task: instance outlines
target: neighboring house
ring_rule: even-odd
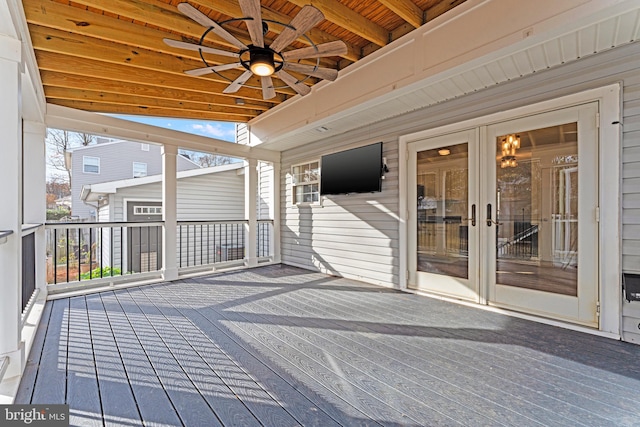
[[[162,174],[162,161],[161,146],[120,140],[104,142],[105,138],[98,138],[98,144],[74,148],[68,151],[71,159],[70,163],[72,202],[71,211],[74,218],[96,221],[96,206],[87,203],[80,198],[83,186],[99,183],[157,175]],[[201,167],[184,156],[178,156],[177,165],[178,171],[198,169]]]
[[[198,221],[198,223],[183,227],[183,249],[188,247],[208,231],[212,248],[220,250],[232,246],[237,252],[235,259],[241,259],[244,255],[243,241],[231,243],[232,234],[225,222],[244,220],[244,164],[239,162],[225,165],[178,172],[177,180],[177,213],[178,221]],[[98,206],[98,222],[129,222],[162,221],[162,175],[150,176],[86,185],[82,188],[80,200],[89,204]],[[158,227],[130,228],[121,235],[117,230],[112,243],[117,247],[122,243],[125,248],[124,262],[117,255],[114,260],[107,259],[111,250],[103,250],[103,264],[122,267],[124,271],[147,271],[151,265],[152,270],[161,262],[161,234]],[[110,235],[104,237],[103,245],[109,246]],[[200,223],[209,223],[210,227],[206,229],[200,227]],[[233,231],[242,230],[242,225],[234,225]],[[225,251],[223,262],[230,260]],[[184,258],[186,263],[187,249]],[[121,243],[121,236],[125,239]]]

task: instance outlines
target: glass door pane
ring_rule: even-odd
[[[467,213],[469,209],[469,165],[468,143],[462,143],[417,152],[417,230],[417,271],[468,279],[469,235]]]
[[[503,285],[577,297],[578,292],[578,126],[577,121],[538,129],[526,130],[497,137],[496,178],[497,237],[496,242],[496,283]]]

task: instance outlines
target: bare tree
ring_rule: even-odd
[[[216,155],[206,153],[208,154],[202,154],[194,159],[203,167],[209,167],[223,165],[232,163],[232,159],[229,157]]]
[[[84,146],[91,144],[94,140],[94,136],[90,134],[70,132],[66,130],[54,129],[48,129],[47,138],[47,162],[53,169],[60,172],[57,176],[64,179],[69,183],[71,180],[71,172],[67,167],[65,160],[65,154],[71,147]]]
[[[58,177],[54,176],[47,180],[46,185],[46,190],[47,194],[53,194],[56,199],[71,195],[70,187],[70,183]]]
[[[208,167],[224,165],[233,163],[234,159],[230,157],[213,154],[209,153],[199,152],[188,150],[180,150],[180,154],[198,164],[202,167]]]

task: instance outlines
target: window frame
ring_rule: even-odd
[[[162,206],[140,205],[134,205],[133,207],[132,214],[135,215],[161,215],[162,213]]]
[[[83,173],[90,174],[95,174],[99,175],[100,173],[100,165],[101,161],[100,157],[92,156],[83,156],[82,171]],[[97,166],[97,172],[89,171],[86,170],[86,166]],[[88,165],[87,162],[88,159],[92,159],[97,160],[97,165]]]
[[[133,178],[139,178],[148,176],[148,166],[146,162],[139,162],[133,161],[132,164],[132,168]],[[144,165],[144,175],[136,175],[136,165]]]
[[[304,162],[293,164],[292,163],[290,172],[291,176],[292,205],[296,206],[303,205],[319,205],[321,200],[320,193],[320,186],[321,166],[320,159],[315,159]],[[316,185],[316,190],[310,192],[302,193],[303,198],[305,194],[311,194],[311,201],[300,200],[302,201],[297,200],[297,188],[305,185],[309,185],[311,186]],[[301,182],[297,182],[297,176],[301,176],[303,172],[306,175],[310,175],[313,170],[317,170],[316,179],[312,179],[302,180]],[[296,168],[306,167],[306,169],[296,172]],[[312,168],[315,163],[316,167]],[[313,194],[317,194],[316,198]]]

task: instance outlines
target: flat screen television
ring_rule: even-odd
[[[321,195],[328,195],[377,192],[381,191],[383,169],[382,142],[322,156],[321,161],[320,191]]]

